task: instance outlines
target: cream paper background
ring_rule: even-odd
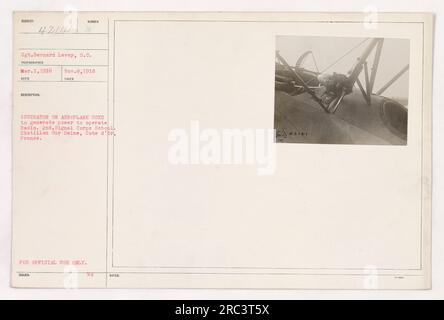
[[[291,14],[116,14],[81,13],[79,17],[98,16],[110,19],[110,74],[109,96],[86,85],[73,92],[43,87],[37,89],[52,95],[65,113],[108,113],[118,131],[114,141],[82,140],[75,144],[59,138],[36,145],[14,141],[14,195],[13,284],[17,286],[61,287],[66,276],[59,267],[31,267],[32,278],[16,278],[14,271],[22,271],[15,261],[29,256],[84,257],[89,265],[80,269],[79,284],[84,287],[193,287],[290,288],[365,288],[371,269],[378,268],[378,288],[429,288],[430,282],[430,44],[431,20],[423,15],[381,15],[377,30],[365,30],[363,23],[344,23],[338,21],[363,21],[363,15]],[[274,54],[275,36],[284,34],[314,36],[387,37],[410,39],[408,146],[378,146],[277,144],[277,173],[268,177],[257,177],[254,167],[171,166],[167,161],[169,129],[189,127],[191,120],[199,120],[202,128],[272,128],[274,104]],[[15,116],[31,108],[16,95],[22,87],[15,86]],[[51,113],[55,107],[53,103],[32,104],[34,113]],[[286,22],[290,20],[319,21],[336,20],[336,23]],[[47,20],[56,21],[63,15],[45,14]],[[94,279],[86,278],[82,272],[95,272]],[[127,21],[126,20],[192,20],[186,21]],[[234,20],[219,23],[207,20]],[[424,40],[427,50],[423,57]]]

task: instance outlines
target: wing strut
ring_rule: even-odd
[[[315,93],[312,89],[310,89],[301,76],[293,69],[290,66],[287,62],[280,54],[277,50],[276,52],[276,56],[279,61],[290,71],[294,74],[294,75],[301,83],[303,87],[322,108],[326,113],[330,113],[328,108],[324,105],[322,101]]]
[[[371,103],[371,97],[376,77],[382,50],[384,39],[382,38],[374,38],[370,43],[362,54],[362,55],[358,57],[357,61],[352,68],[348,73],[348,78],[352,87],[356,82],[364,98],[369,106]],[[376,47],[376,50],[370,72],[368,66],[368,58]],[[364,69],[365,89],[359,79],[359,76],[361,73]]]
[[[397,80],[409,69],[409,65],[408,64],[399,72],[389,81],[388,81],[386,85],[385,85],[380,89],[376,92],[376,95],[381,95],[387,89]]]

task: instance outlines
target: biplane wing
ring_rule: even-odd
[[[407,137],[407,131],[403,124],[407,122],[407,110],[396,102],[384,98],[374,97],[370,109],[358,91],[344,97],[343,106],[335,114],[327,113],[305,93],[297,96],[292,96],[283,92],[275,91],[275,118],[276,140],[280,142],[354,144],[380,144],[405,145]],[[405,117],[405,120],[400,120],[400,115],[390,116],[393,106],[397,109],[402,107],[406,110],[401,117]]]

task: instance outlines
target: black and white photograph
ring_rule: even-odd
[[[150,318],[159,312],[159,319],[250,317],[280,319],[299,314],[301,307],[291,301],[324,300],[383,300],[442,299],[444,295],[444,222],[435,214],[444,208],[444,176],[441,141],[444,136],[443,46],[444,2],[436,0],[388,1],[384,0],[232,1],[127,0],[124,5],[120,1],[69,0],[49,1],[16,0],[0,2],[0,17],[5,37],[1,37],[0,120],[0,300],[149,300],[143,310]],[[41,310],[28,309],[34,316]]]
[[[276,143],[346,144],[369,145],[406,145],[408,132],[409,63],[410,55],[410,44],[408,39],[377,38],[324,37],[312,37],[284,35],[276,37],[274,128],[276,132]]]

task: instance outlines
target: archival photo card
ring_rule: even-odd
[[[15,287],[76,288],[401,289],[428,289],[431,285],[431,113],[433,16],[421,13],[380,13],[369,27],[366,13],[126,12],[18,12],[14,15],[13,88],[13,224],[11,285]]]

